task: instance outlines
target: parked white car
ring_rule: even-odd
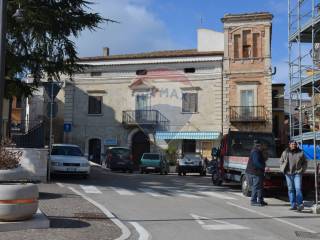
[[[176,172],[177,172],[180,177],[183,173],[184,177],[187,173],[198,173],[201,175],[205,176],[206,174],[206,164],[202,157],[200,153],[185,153],[184,156],[179,157],[177,160]]]
[[[83,154],[79,146],[75,145],[67,144],[53,144],[50,159],[51,164],[50,169],[51,174],[74,174],[83,175],[84,177],[88,177],[90,173],[90,165],[88,160]]]

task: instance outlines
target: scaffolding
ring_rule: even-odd
[[[316,147],[320,142],[320,53],[320,0],[288,0],[288,41],[289,75],[290,87],[289,91],[290,127],[290,138],[297,141],[302,147],[306,145],[313,145],[313,157],[315,181],[315,199],[316,207],[318,204],[318,164],[317,160]]]

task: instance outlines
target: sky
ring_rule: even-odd
[[[287,0],[90,0],[95,3],[90,6],[91,11],[100,13],[103,17],[113,19],[121,22],[120,24],[108,23],[101,24],[95,32],[84,31],[76,41],[78,52],[80,57],[89,56],[101,56],[103,47],[110,47],[110,54],[120,54],[135,53],[162,50],[187,49],[192,49],[197,47],[197,38],[196,31],[199,27],[212,29],[216,31],[223,31],[223,25],[220,21],[224,14],[231,13],[262,12],[268,11],[274,15],[272,35],[272,62],[273,66],[277,67],[277,74],[273,77],[273,82],[287,82],[288,74],[287,27]]]

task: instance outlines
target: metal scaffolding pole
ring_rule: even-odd
[[[0,141],[4,135],[3,130],[3,101],[4,97],[5,79],[5,54],[6,34],[6,18],[7,4],[7,0],[0,0],[0,51]]]

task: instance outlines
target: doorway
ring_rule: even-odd
[[[101,164],[101,140],[99,139],[90,139],[89,142],[89,160],[99,164]]]
[[[132,153],[134,165],[135,170],[136,169],[140,168],[139,167],[140,160],[143,154],[143,153],[147,153],[150,152],[150,143],[149,138],[143,131],[139,131],[133,136],[132,141]]]

